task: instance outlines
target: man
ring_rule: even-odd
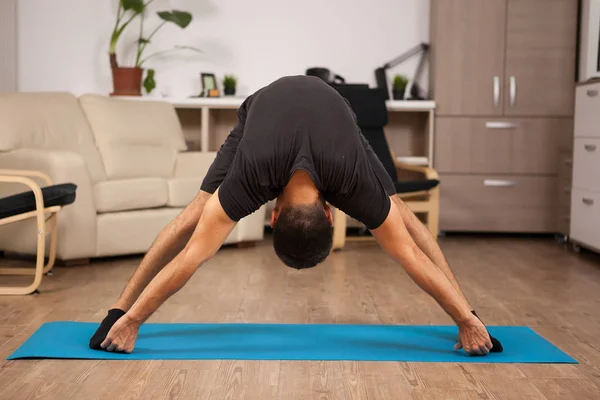
[[[424,226],[397,196],[392,181],[357,126],[355,117],[348,103],[329,85],[315,77],[295,76],[281,78],[250,96],[238,110],[238,122],[220,149],[201,186],[201,191],[188,207],[161,232],[91,340],[90,347],[110,351],[133,352],[140,325],[172,295],[182,288],[198,268],[214,255],[240,219],[254,212],[271,199],[277,199],[271,219],[275,252],[286,265],[298,269],[314,267],[328,256],[332,245],[332,215],[326,201],[365,224],[383,249],[406,270],[412,279],[438,302],[459,327],[459,340],[455,347],[474,355],[484,355],[491,351],[502,351],[501,344],[491,337],[462,292],[434,238]]]

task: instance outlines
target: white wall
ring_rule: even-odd
[[[200,89],[199,72],[214,72],[220,77],[225,73],[233,73],[240,78],[239,93],[247,94],[283,75],[304,74],[308,66],[326,66],[345,77],[348,82],[374,82],[373,70],[416,44],[429,39],[429,0],[251,0],[156,0],[152,7],[156,9],[179,8],[193,13],[195,21],[185,30],[168,25],[158,34],[150,50],[168,48],[179,43],[203,49],[201,56],[188,53],[155,60],[147,66],[157,69],[157,95],[182,96],[196,95]],[[107,53],[108,40],[114,22],[117,0],[19,0],[18,21],[19,91],[45,91],[64,90],[79,94],[86,92],[110,93],[112,86]],[[133,52],[127,52],[136,37],[138,25],[131,24],[126,40],[121,40],[119,54],[121,64],[132,58]],[[392,71],[412,74],[417,63],[415,58]],[[153,27],[157,20],[154,16],[146,22],[147,28]]]

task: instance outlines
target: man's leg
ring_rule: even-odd
[[[443,254],[437,242],[430,232],[416,216],[400,198],[399,196],[393,196],[393,200],[398,206],[404,223],[409,233],[417,245],[429,258],[435,265],[437,265],[452,284],[459,295],[464,298],[467,303],[473,309],[472,305],[467,300],[450,268],[449,264]]]
[[[127,284],[118,300],[109,308],[114,309],[119,309],[127,312],[135,302],[146,287],[150,282],[160,271],[166,265],[185,247],[196,227],[206,203],[210,197],[210,193],[200,192],[192,202],[172,221],[159,233],[153,244],[132,276]]]

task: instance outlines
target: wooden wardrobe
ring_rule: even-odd
[[[0,3],[0,93],[13,92],[17,90],[17,0],[1,0]]]
[[[562,232],[567,236],[569,211],[570,164],[572,148],[578,5],[576,0],[431,0],[431,65],[432,93],[437,105],[434,166],[440,174],[441,188],[440,229],[445,231],[534,232]]]

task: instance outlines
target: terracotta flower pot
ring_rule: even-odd
[[[141,96],[141,92],[143,69],[138,67],[118,67],[116,68],[112,68],[113,86],[113,92],[110,96]]]

